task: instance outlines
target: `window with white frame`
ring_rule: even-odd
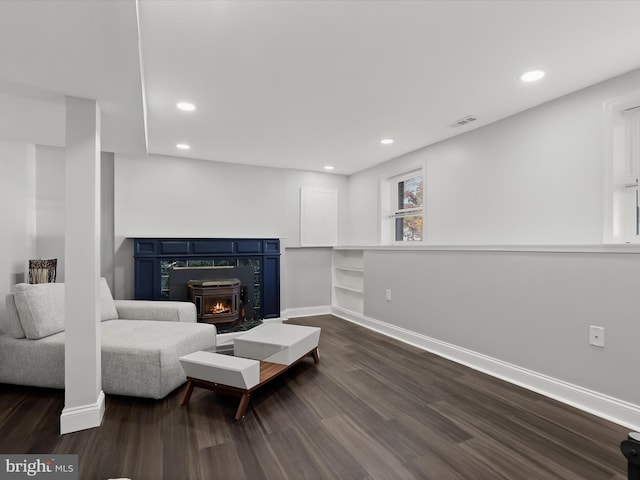
[[[605,176],[604,243],[640,243],[640,193],[639,189],[640,171],[640,92],[623,99],[607,103],[605,111],[607,115],[606,124],[608,143],[608,154],[606,155]]]
[[[423,168],[419,168],[401,173],[390,174],[384,177],[381,184],[381,223],[382,227],[381,238],[381,243],[403,243],[420,242],[424,241],[424,179]]]

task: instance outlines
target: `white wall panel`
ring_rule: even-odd
[[[283,292],[284,298],[284,305],[289,309],[322,306],[327,306],[331,304],[331,248],[287,248],[282,258],[283,264],[281,272],[285,288]]]
[[[65,276],[65,168],[65,152],[63,148],[46,147],[38,146],[36,150],[36,159],[37,171],[36,175],[37,189],[37,241],[36,248],[38,257],[50,259],[54,258],[58,259],[57,270],[57,282],[64,282]]]
[[[0,248],[3,253],[0,258],[0,317],[5,314],[4,296],[11,291],[16,283],[25,282],[28,278],[27,266],[29,259],[35,257],[36,220],[35,175],[35,147],[29,144],[14,142],[0,142],[0,166],[2,170],[0,177],[0,216],[2,223],[0,230]]]
[[[365,316],[375,319],[573,384],[623,400],[640,406],[640,392],[635,381],[629,377],[628,366],[633,365],[640,331],[637,312],[637,286],[640,282],[640,254],[594,253],[455,251],[367,251],[365,255]],[[589,325],[602,326],[605,330],[605,348],[589,345]],[[385,289],[392,290],[392,302],[385,300]]]
[[[301,223],[300,242],[302,246],[333,246],[337,245],[338,232],[338,194],[337,190],[316,189],[302,188],[300,192]]]

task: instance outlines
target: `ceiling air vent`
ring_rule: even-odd
[[[453,128],[464,126],[477,120],[478,120],[478,117],[474,115],[469,115],[467,116],[462,118],[450,124],[449,126]]]

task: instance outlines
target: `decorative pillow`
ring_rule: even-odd
[[[14,297],[21,324],[27,338],[32,339],[38,339],[64,331],[65,308],[64,303],[65,292],[63,283],[26,284],[21,283],[14,286]]]
[[[15,304],[14,295],[11,293],[6,295],[6,315],[2,326],[3,330],[14,338],[18,339],[26,336],[21,324]]]
[[[100,291],[101,321],[104,321],[114,319],[119,319],[118,314],[114,300],[111,292],[105,278],[102,276],[100,283]]]

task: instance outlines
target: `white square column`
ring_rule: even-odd
[[[100,267],[100,111],[96,101],[74,97],[66,97],[66,152],[65,197],[66,211],[65,238],[65,404],[60,420],[62,434],[100,426],[104,412],[105,401],[101,386],[100,298],[99,293]]]

